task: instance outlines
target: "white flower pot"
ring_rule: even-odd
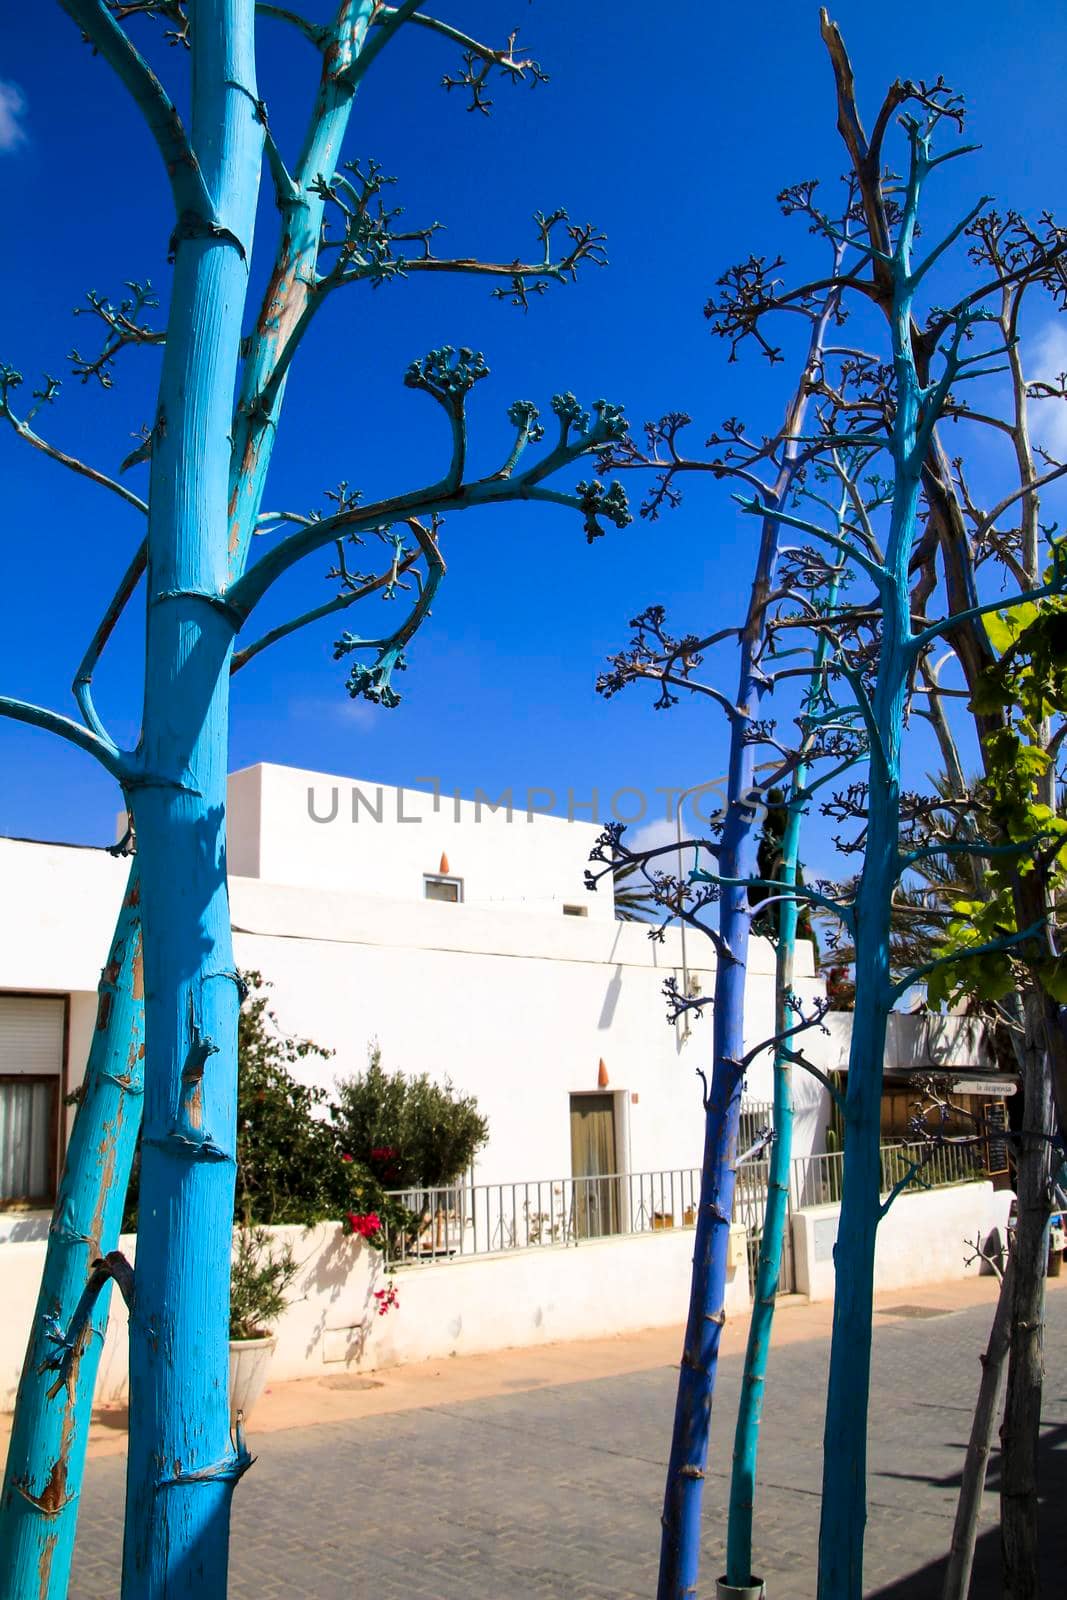
[[[717,1580],[717,1600],[765,1600],[766,1592],[763,1580],[755,1576],[751,1585],[739,1586],[730,1585],[724,1577]]]
[[[229,1385],[230,1427],[236,1426],[237,1413],[241,1411],[245,1425],[265,1385],[271,1359],[276,1343],[275,1336],[265,1336],[255,1339],[231,1340],[229,1344],[230,1360]]]

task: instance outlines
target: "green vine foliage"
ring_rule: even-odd
[[[457,1095],[450,1085],[384,1072],[378,1045],[372,1047],[368,1071],[340,1083],[335,1098],[323,1087],[301,1081],[300,1067],[311,1060],[330,1061],[332,1052],[311,1041],[285,1032],[270,1006],[269,984],[257,970],[242,974],[247,990],[239,1015],[235,1220],[245,1232],[280,1225],[310,1226],[323,1221],[339,1221],[374,1244],[412,1234],[418,1219],[389,1190],[448,1184],[464,1171],[489,1132],[473,1098]],[[139,1162],[134,1163],[124,1223],[125,1231],[136,1231]]]
[[[347,1172],[341,1163],[326,1090],[300,1081],[293,1070],[311,1057],[326,1062],[332,1053],[308,1040],[284,1033],[269,1005],[268,985],[257,970],[244,974],[248,991],[240,1010],[238,1041],[238,1087],[236,1217],[246,1225],[310,1224],[338,1217],[352,1208]]]
[[[1058,595],[986,616],[986,628],[1000,659],[983,676],[969,703],[974,714],[1003,713],[1005,725],[983,740],[986,774],[974,794],[988,824],[989,838],[998,845],[1019,846],[1019,851],[989,857],[980,898],[956,900],[939,950],[943,962],[927,977],[928,1000],[935,1005],[967,995],[983,1000],[998,1000],[1035,979],[1052,998],[1067,1003],[1067,958],[1050,956],[1046,938],[1023,941],[1004,949],[969,956],[968,949],[1010,939],[1018,933],[1014,891],[1019,879],[1040,873],[1043,902],[1051,919],[1057,893],[1067,881],[1067,820],[1048,801],[1048,778],[1053,757],[1045,746],[1047,722],[1067,711],[1067,598]]]
[[[265,1337],[289,1304],[287,1292],[300,1269],[290,1245],[276,1246],[265,1228],[239,1228],[236,1233],[236,1247],[231,1268],[229,1336],[231,1340],[247,1340]]]

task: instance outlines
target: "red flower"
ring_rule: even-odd
[[[380,1216],[375,1212],[364,1214],[354,1213],[347,1213],[347,1220],[353,1234],[368,1239],[379,1232],[382,1226]]]
[[[377,1302],[377,1313],[381,1316],[386,1315],[391,1308],[399,1308],[399,1299],[395,1285],[390,1284],[386,1289],[375,1291],[373,1296]]]
[[[343,1163],[352,1163],[354,1159],[351,1154],[342,1154],[340,1158]]]

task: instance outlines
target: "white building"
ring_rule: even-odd
[[[584,874],[597,825],[297,770],[262,764],[230,777],[229,852],[231,906],[238,966],[260,971],[273,986],[271,1002],[283,1027],[335,1051],[329,1064],[308,1060],[305,1070],[327,1080],[363,1069],[371,1040],[380,1041],[385,1067],[448,1079],[476,1098],[490,1125],[489,1143],[476,1159],[477,1184],[567,1178],[594,1159],[631,1174],[698,1167],[704,1129],[697,1066],[709,1067],[710,1018],[669,1026],[661,987],[669,974],[682,981],[681,937],[673,928],[657,943],[640,924],[616,922],[609,879],[596,894],[585,890]],[[97,988],[128,869],[104,850],[0,839],[0,872],[6,913],[0,925],[0,1203],[8,1211],[0,1235],[29,1238],[34,1230],[26,1203],[45,1208],[51,1199],[63,1136],[63,1097],[81,1079],[95,1013]],[[770,1034],[773,1011],[773,950],[759,939],[752,946],[745,1027],[749,1046]],[[800,1074],[798,1154],[818,1142],[821,1092]],[[714,957],[705,940],[688,937],[689,980],[711,993]],[[749,1071],[749,1098],[770,1099],[770,1066],[758,1063]],[[799,988],[816,993],[809,947],[801,946]]]
[[[399,1263],[400,1308],[384,1319],[372,1313],[383,1258],[333,1225],[290,1231],[302,1271],[279,1327],[274,1378],[312,1376],[332,1366],[368,1367],[631,1330],[683,1320],[691,1268],[694,1184],[704,1135],[698,1067],[710,1067],[711,1018],[669,1026],[661,987],[668,976],[712,992],[712,950],[690,933],[686,977],[678,931],[653,942],[642,925],[616,921],[610,886],[589,894],[583,877],[597,826],[377,785],[263,765],[230,778],[230,888],[237,963],[266,977],[281,1026],[335,1051],[329,1063],[307,1058],[302,1067],[323,1081],[362,1070],[370,1041],[379,1040],[387,1068],[433,1074],[476,1096],[491,1131],[470,1183],[431,1201],[432,1224]],[[129,868],[104,850],[0,839],[5,914],[0,924],[0,1251],[0,1410],[13,1403],[44,1258],[48,1213],[67,1120],[62,1101],[83,1073],[96,1011],[96,989]],[[903,1198],[879,1234],[878,1286],[930,1282],[979,1270],[960,1243],[1004,1222],[990,1183],[974,1183]],[[832,1293],[832,1246],[838,1211],[824,1148],[822,1088],[798,1071],[795,1149],[804,1193],[788,1234],[786,1282],[816,1298]],[[766,1189],[742,1176],[725,1291],[729,1315],[745,1310]],[[745,1013],[749,1048],[769,1035],[773,1013],[773,949],[753,941]],[[116,1296],[102,1354],[97,1403],[119,1402],[127,1396],[126,1316]],[[765,1056],[749,1070],[748,1099],[770,1099],[770,1065]],[[800,946],[798,987],[807,999],[818,993],[809,946]],[[843,1041],[813,1038],[815,1054],[836,1065]],[[131,1259],[137,1239],[121,1241]]]

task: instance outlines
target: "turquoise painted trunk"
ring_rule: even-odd
[[[896,406],[890,442],[895,477],[883,573],[881,578],[882,630],[873,698],[866,845],[855,907],[855,1007],[846,1096],[842,1203],[835,1251],[835,1293],[824,1439],[823,1492],[820,1529],[818,1600],[861,1600],[866,1500],[867,1426],[869,1399],[875,1242],[880,1215],[880,1136],[882,1080],[887,1020],[894,1001],[890,969],[891,898],[899,876],[901,748],[909,682],[913,666],[909,568],[917,521],[925,437],[937,415],[931,400],[920,424],[921,392],[910,339],[914,290],[910,262],[920,183],[914,162],[892,265],[894,292],[891,326]]]
[[[143,999],[138,866],[135,858],[106,966],[100,981],[96,1024],[50,1227],[43,1276],[20,1381],[0,1507],[0,1597],[4,1600],[62,1600],[67,1591],[94,1388],[110,1306],[110,1283],[101,1291],[67,1374],[57,1374],[58,1338],[67,1334],[96,1259],[117,1248],[128,1180],[140,1125],[143,1084]]]
[[[192,140],[215,217],[185,219],[180,225],[151,470],[144,719],[136,769],[126,780],[141,860],[147,1062],[135,1296],[130,1322],[131,1417],[122,1593],[126,1600],[224,1597],[226,1591],[230,1498],[248,1457],[230,1441],[228,1414],[228,1300],[234,1180],[238,987],[231,941],[226,874],[226,785],[230,655],[238,620],[224,598],[230,573],[228,506],[231,426],[262,146],[254,66],[253,0],[200,0],[193,33]]]
[[[765,1383],[789,1210],[793,1125],[792,1064],[783,1037],[793,1022],[788,1000],[793,992],[799,904],[787,894],[798,883],[800,838],[806,802],[808,763],[802,758],[794,773],[782,844],[779,876],[784,897],[779,904],[776,962],[775,1030],[779,1041],[774,1054],[773,1139],[769,1161],[768,1188],[735,1433],[727,1532],[727,1581],[737,1588],[752,1584],[753,1527],[759,1440]],[[813,675],[806,708],[809,714],[816,710],[829,643],[824,632],[815,646]],[[835,579],[828,589],[827,608],[832,612],[837,604],[838,584]]]

